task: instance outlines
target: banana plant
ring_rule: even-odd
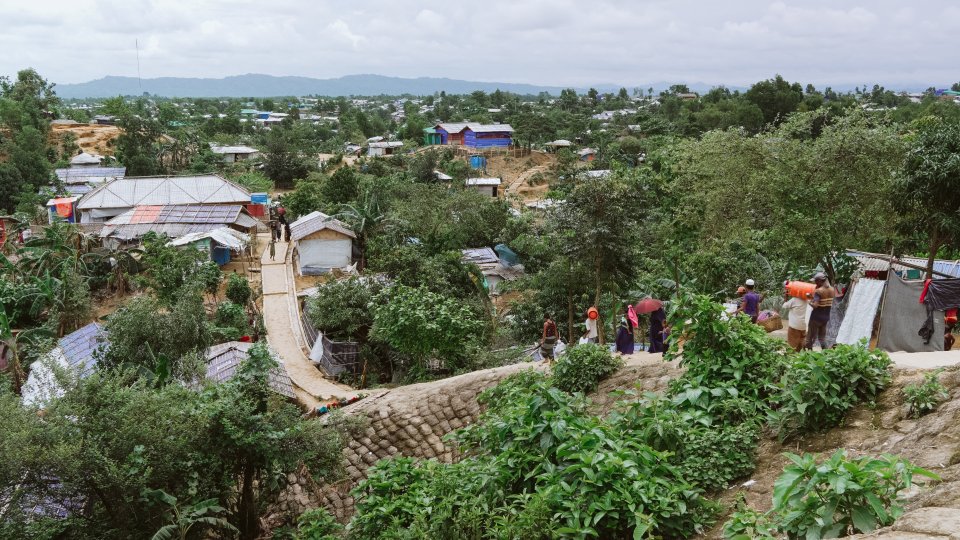
[[[228,511],[219,505],[215,499],[209,499],[197,502],[187,506],[181,506],[176,497],[161,490],[146,489],[144,494],[146,498],[167,506],[169,523],[158,529],[151,540],[186,540],[192,529],[206,527],[216,529],[226,530],[235,533],[239,531],[225,518],[221,516]]]

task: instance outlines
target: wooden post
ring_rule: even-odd
[[[876,347],[879,347],[879,339],[881,335],[882,327],[882,316],[886,298],[888,294],[891,279],[891,275],[893,274],[892,268],[893,264],[892,262],[893,256],[892,251],[888,264],[887,277],[883,295],[878,313],[880,319],[878,323],[876,342]]]

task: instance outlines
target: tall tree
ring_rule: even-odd
[[[591,277],[594,296],[594,304],[600,306],[601,294],[615,291],[629,285],[637,273],[637,261],[635,257],[637,227],[639,214],[642,210],[641,191],[624,179],[625,172],[619,170],[614,176],[606,178],[588,177],[580,181],[565,201],[551,217],[552,230],[558,238],[558,247],[562,253],[577,264],[585,266]]]
[[[803,90],[799,83],[790,83],[777,74],[775,78],[755,83],[745,94],[746,99],[760,107],[766,123],[778,123],[784,120],[787,115],[795,111],[803,98]]]
[[[960,234],[960,183],[960,125],[934,117],[927,117],[917,121],[915,134],[904,164],[904,173],[897,182],[893,194],[893,203],[898,210],[909,215],[914,227],[920,226],[927,232],[929,239],[929,248],[926,277],[930,278],[936,253],[944,243]]]

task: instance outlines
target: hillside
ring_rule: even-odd
[[[875,407],[861,406],[852,411],[843,426],[784,445],[769,437],[762,439],[758,453],[757,468],[749,478],[756,482],[746,488],[736,484],[720,497],[725,503],[731,503],[738,492],[744,491],[750,506],[762,510],[770,509],[773,483],[787,462],[783,452],[812,452],[828,454],[839,448],[846,448],[856,455],[890,453],[899,455],[940,475],[943,482],[907,493],[907,514],[890,529],[927,533],[919,535],[879,537],[930,540],[954,538],[940,533],[949,530],[938,516],[949,514],[960,515],[960,370],[952,368],[940,379],[950,392],[950,399],[936,411],[917,420],[909,419],[901,395],[902,386],[921,380],[924,370],[895,368],[893,382],[879,397]],[[454,449],[442,441],[443,436],[474,421],[481,410],[475,396],[510,375],[527,368],[544,369],[542,364],[525,363],[475,372],[439,381],[380,391],[345,409],[348,415],[362,415],[369,419],[369,426],[345,448],[343,456],[348,478],[339,483],[323,486],[313,485],[302,476],[282,498],[273,519],[280,519],[279,512],[297,512],[323,504],[342,520],[353,514],[353,499],[348,492],[365,474],[365,470],[379,459],[396,456],[453,460],[457,455]],[[671,380],[683,372],[675,362],[665,363],[656,355],[640,353],[628,358],[626,366],[601,384],[600,389],[591,397],[598,412],[608,411],[616,400],[611,392],[640,386],[644,391],[663,391]],[[719,525],[704,538],[721,538]]]
[[[434,77],[405,78],[366,74],[355,75],[326,79],[291,76],[282,77],[259,74],[246,74],[217,79],[213,78],[195,78],[167,77],[138,80],[134,77],[109,76],[83,83],[57,85],[56,90],[61,98],[98,98],[122,95],[140,95],[145,92],[156,95],[171,97],[255,97],[317,95],[332,96],[400,94],[427,95],[442,91],[454,94],[465,94],[478,90],[492,92],[498,89],[521,94],[536,94],[543,92],[558,94],[562,88],[558,87],[511,83],[469,81]]]
[[[557,96],[564,87],[518,83],[473,81],[438,77],[403,78],[371,74],[359,74],[325,79],[296,76],[277,76],[261,74],[245,74],[221,78],[162,77],[139,80],[135,77],[109,76],[82,83],[56,85],[58,96],[66,99],[111,97],[119,95],[141,95],[145,92],[155,95],[169,97],[262,97],[316,95],[322,96],[429,95],[443,91],[450,94],[467,94],[479,90],[489,93],[498,90],[524,95],[534,95],[544,92]],[[652,88],[657,92],[668,89],[673,82],[657,82],[649,84],[626,85],[627,88]],[[687,84],[691,90],[702,93],[717,85],[698,82]],[[592,86],[601,92],[616,92],[622,85],[596,84]],[[585,93],[589,87],[576,87],[577,92]],[[746,87],[732,86],[731,90],[745,91]]]

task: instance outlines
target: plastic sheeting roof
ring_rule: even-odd
[[[255,345],[253,343],[234,341],[212,346],[206,351],[205,356],[208,363],[206,378],[219,383],[230,379],[235,375],[241,363],[248,358],[250,349]],[[285,367],[278,357],[271,352],[272,356],[277,360],[279,365],[269,373],[269,385],[275,392],[291,399],[295,399],[293,384]]]
[[[97,156],[84,152],[73,157],[70,161],[71,165],[99,164],[103,158],[101,156]]]
[[[168,243],[168,245],[177,246],[184,246],[208,238],[217,243],[232,250],[236,251],[244,249],[248,244],[250,239],[248,235],[242,233],[226,227],[219,227],[210,231],[190,233],[180,237]]]
[[[217,175],[197,175],[191,176],[157,177],[131,177],[117,178],[102,185],[83,197],[77,206],[81,210],[123,208],[145,205],[190,205],[213,204],[245,204],[250,202],[250,192],[243,188]]]

